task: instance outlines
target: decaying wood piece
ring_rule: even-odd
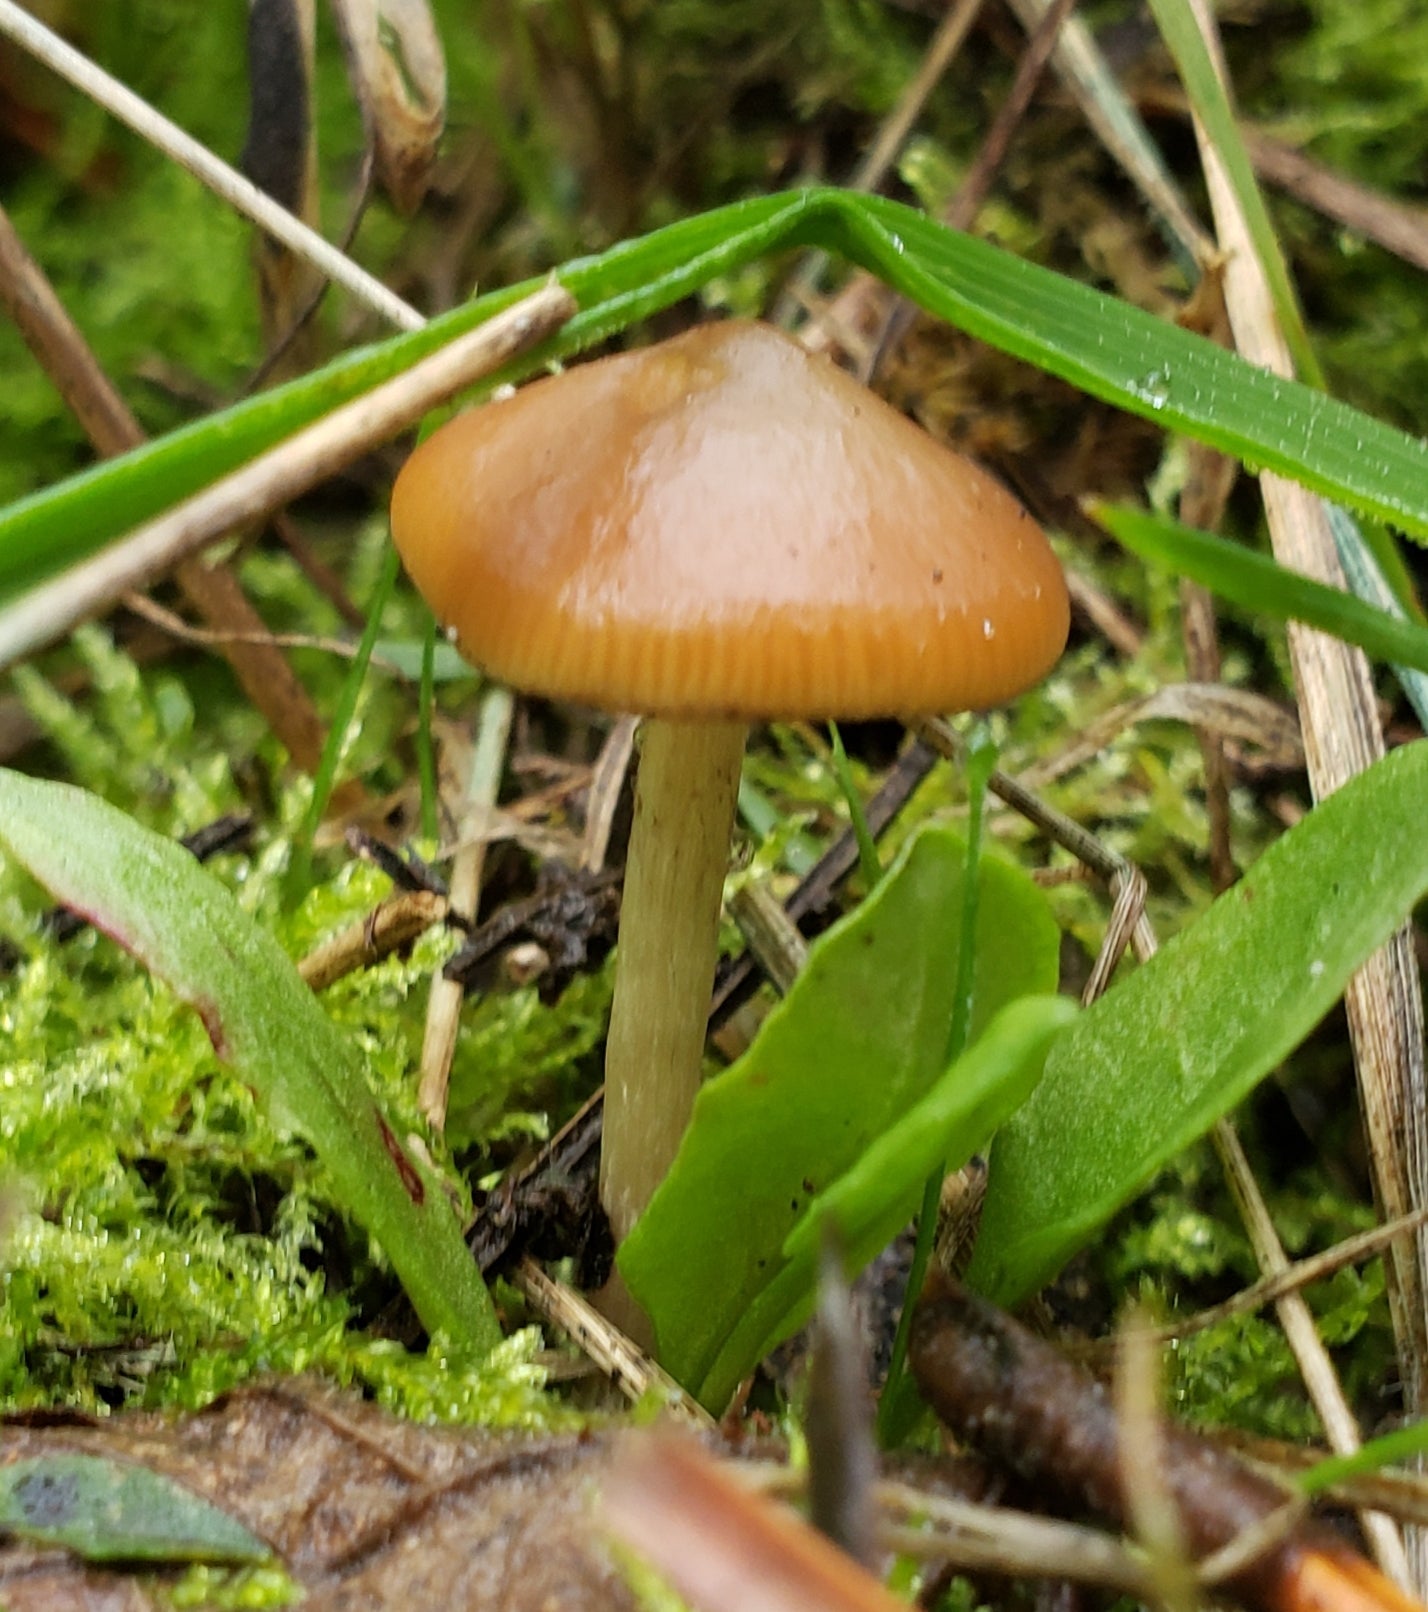
[[[1088,1509],[1121,1527],[1127,1522],[1123,1435],[1106,1388],[1007,1315],[938,1273],[930,1280],[915,1317],[909,1357],[924,1396],[951,1430],[987,1458],[1076,1510]],[[1159,1429],[1161,1486],[1176,1506],[1184,1545],[1201,1572],[1242,1603],[1261,1612],[1306,1612],[1317,1605],[1410,1612],[1417,1604],[1335,1534],[1302,1516],[1290,1493],[1245,1466],[1223,1448],[1172,1423]]]

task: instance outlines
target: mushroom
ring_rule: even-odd
[[[675,1157],[700,1080],[722,887],[747,724],[767,718],[900,716],[993,707],[1040,679],[1061,653],[1069,623],[1065,580],[1042,532],[1004,488],[831,365],[767,325],[738,321],[700,327],[659,345],[579,366],[452,420],[414,453],[396,482],[392,533],[412,578],[469,659],[521,689],[644,716],[607,1058],[601,1196],[618,1242],[638,1218]]]

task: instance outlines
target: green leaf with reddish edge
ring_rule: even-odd
[[[88,1561],[254,1563],[269,1559],[274,1551],[224,1511],[169,1478],[142,1465],[89,1454],[68,1452],[22,1459],[0,1467],[0,1529],[37,1543],[63,1546]]]
[[[427,1330],[444,1332],[456,1348],[484,1354],[501,1340],[495,1312],[440,1180],[419,1167],[396,1137],[366,1083],[357,1054],[334,1028],[280,946],[187,852],[86,791],[0,769],[0,845],[55,896],[124,946],[199,1013],[216,1051],[256,1092],[276,1124],[304,1136],[325,1164],[340,1204],[381,1243]]]
[[[1292,1051],[1338,999],[1351,975],[1396,928],[1428,889],[1428,741],[1417,741],[1382,759],[1319,805],[1265,853],[1243,879],[1157,954],[1080,1016],[1051,1049],[1042,1082],[994,1142],[987,1200],[969,1281],[998,1302],[1012,1307],[1038,1288],[1174,1155],[1204,1133]]]
[[[675,1164],[617,1256],[620,1271],[656,1326],[661,1361],[684,1384],[700,1392],[737,1328],[785,1267],[784,1242],[817,1200],[926,1095],[946,1071],[957,972],[965,851],[961,837],[944,827],[918,835],[867,901],[813,945],[806,967],[742,1059],[703,1088]],[[977,1037],[1000,1007],[1021,996],[1055,989],[1059,938],[1042,893],[1016,868],[984,856],[981,867],[971,1033]],[[929,1167],[919,1158],[908,1177],[913,1201]],[[781,1316],[797,1303],[780,1291]]]
[[[768,1351],[807,1320],[814,1306],[823,1225],[834,1226],[850,1272],[860,1269],[914,1216],[926,1181],[935,1172],[959,1169],[1025,1100],[1040,1076],[1050,1044],[1077,1012],[1074,1002],[1058,996],[1025,996],[1005,1006],[968,1051],[951,1064],[926,1095],[868,1147],[867,1151],[816,1200],[786,1239],[778,1272],[739,1319],[696,1392],[706,1407],[721,1410],[742,1380]]]

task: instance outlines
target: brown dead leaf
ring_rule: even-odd
[[[588,1515],[595,1477],[607,1463],[611,1442],[602,1435],[527,1436],[416,1426],[310,1380],[240,1388],[183,1422],[144,1412],[96,1424],[5,1427],[0,1462],[68,1450],[138,1461],[218,1505],[271,1545],[306,1592],[304,1612],[419,1607],[525,1612],[635,1609],[636,1602],[594,1536]],[[11,1612],[142,1612],[165,1605],[174,1574],[90,1568],[64,1552],[11,1542],[0,1546],[0,1602]]]
[[[446,70],[443,48],[427,0],[331,0],[346,56],[349,76],[373,150],[378,177],[399,211],[413,212],[425,193],[445,122]]]

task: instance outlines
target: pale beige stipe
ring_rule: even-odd
[[[663,716],[857,716],[991,707],[1037,681],[1060,655],[1069,621],[1065,581],[1043,535],[1012,496],[983,471],[934,440],[844,374],[767,325],[736,322],[700,327],[660,346],[583,365],[454,420],[414,454],[396,483],[392,531],[412,576],[472,660],[524,690]]]
[[[600,1193],[618,1243],[623,1240],[672,1164],[698,1093],[706,1028],[704,1014],[689,1016],[680,1010],[690,998],[707,1000],[717,957],[719,912],[746,731],[742,723],[653,721],[642,728],[635,815],[622,899],[619,982],[609,1028]],[[643,1082],[649,1069],[666,1071],[660,1104],[650,1103]],[[679,833],[661,838],[660,829],[673,825]]]

